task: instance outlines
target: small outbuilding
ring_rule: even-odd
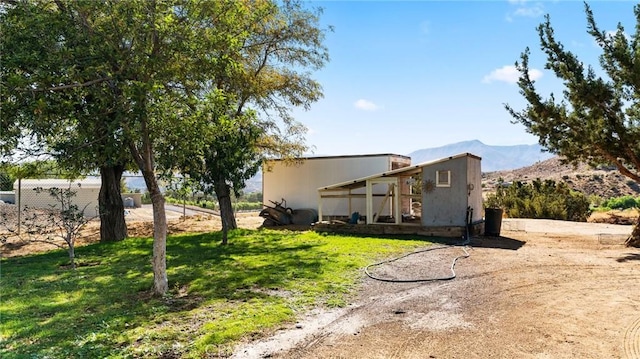
[[[48,209],[55,208],[60,208],[60,202],[50,195],[49,189],[56,188],[63,190],[70,189],[76,193],[72,200],[73,204],[77,205],[79,209],[84,209],[84,215],[87,217],[95,217],[99,215],[98,206],[98,199],[101,183],[99,178],[88,178],[80,180],[52,179],[24,179],[14,182],[14,189],[16,197],[16,204],[19,203],[21,208],[27,207]],[[39,187],[43,191],[37,191]]]
[[[378,173],[406,167],[410,165],[411,161],[410,157],[394,154],[372,154],[366,155],[331,156],[298,158],[290,161],[280,160],[268,160],[263,167],[263,205],[268,206],[273,206],[272,202],[286,200],[286,206],[295,209],[314,209],[318,208],[320,201],[317,190],[319,187],[372,175]],[[332,201],[325,200],[323,208],[325,215],[342,216],[348,216],[355,211],[365,212],[365,200],[355,201],[341,201],[337,199]],[[364,196],[364,188],[353,193]],[[382,199],[378,199],[375,203],[379,203]]]
[[[483,231],[484,223],[482,216],[483,207],[481,185],[481,157],[468,153],[462,153],[457,155],[413,165],[408,157],[395,155],[345,156],[300,159],[297,165],[289,165],[282,161],[271,161],[271,171],[265,170],[263,176],[263,192],[266,206],[270,205],[268,201],[286,199],[287,206],[293,208],[318,208],[319,221],[313,225],[315,230],[339,232],[377,234],[418,234],[430,236],[460,237],[469,234],[478,234]]]
[[[468,230],[473,234],[481,233],[483,228],[481,178],[481,158],[468,152],[453,156],[432,161],[318,188],[319,196],[322,200],[319,207],[319,222],[315,229],[326,230],[346,231],[358,233],[413,233],[434,236],[456,237],[466,235]],[[364,217],[365,226],[344,227],[339,225],[333,227],[331,221],[324,221],[323,200],[339,197],[350,201],[355,197],[354,190],[365,187],[366,213]],[[380,216],[381,210],[388,201],[391,211],[390,216]],[[385,184],[389,187],[385,193],[376,192],[374,185]],[[376,206],[373,200],[376,196],[385,198],[383,204]],[[420,194],[414,194],[406,190],[414,188],[417,183]]]

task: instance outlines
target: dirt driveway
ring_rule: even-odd
[[[501,238],[475,238],[468,249],[469,257],[459,259],[455,268],[457,278],[447,281],[415,283],[390,283],[364,278],[359,296],[346,308],[312,313],[294,325],[258,342],[248,343],[236,349],[235,358],[585,358],[640,358],[640,251],[620,245],[631,230],[630,226],[538,220],[504,219]],[[399,279],[417,279],[448,276],[452,259],[465,254],[462,246],[420,253],[373,269],[375,275]]]

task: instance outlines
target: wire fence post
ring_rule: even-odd
[[[17,216],[18,220],[17,227],[17,234],[20,235],[21,227],[21,201],[22,197],[21,192],[21,179],[23,178],[18,178],[18,196],[17,201],[18,211]]]

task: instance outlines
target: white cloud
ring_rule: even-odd
[[[482,83],[491,83],[495,81],[499,81],[508,83],[512,84],[516,84],[521,74],[514,65],[506,65],[502,67],[494,70],[489,74],[484,76]],[[532,80],[536,80],[542,77],[542,71],[535,69],[529,69],[529,75]]]
[[[526,0],[509,0],[509,3],[518,7],[515,10],[506,15],[506,20],[510,22],[514,21],[514,17],[524,17],[535,18],[544,15],[544,6],[541,2],[537,2],[533,4],[529,4]]]
[[[524,6],[517,9],[513,12],[513,15],[517,16],[526,17],[531,17],[533,18],[541,16],[545,13],[544,12],[542,4],[536,4],[530,7]]]
[[[358,109],[366,111],[375,111],[379,109],[380,107],[374,103],[370,101],[363,99],[358,99],[354,104],[354,106]]]

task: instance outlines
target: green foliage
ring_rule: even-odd
[[[12,191],[13,189],[13,185],[16,179],[15,176],[13,176],[9,173],[0,169],[0,191]]]
[[[162,225],[164,200],[156,179],[159,172],[171,172],[177,168],[193,175],[203,185],[238,193],[247,178],[256,172],[265,154],[301,152],[306,147],[300,143],[304,128],[289,115],[293,106],[307,107],[322,96],[320,84],[308,77],[309,71],[321,68],[329,57],[322,43],[325,32],[318,27],[318,11],[307,11],[300,1],[166,0],[128,0],[124,1],[17,1],[4,4],[0,16],[3,59],[0,63],[0,99],[3,111],[0,141],[0,156],[15,149],[21,137],[30,136],[38,147],[52,152],[68,167],[76,169],[103,167],[127,169],[134,162],[145,177],[158,220],[154,232],[156,237],[153,269],[156,273],[157,295],[167,291],[164,261],[166,226]],[[228,205],[228,192],[217,196]]]
[[[635,6],[634,11],[636,22],[634,30],[628,34],[622,24],[618,24],[616,31],[612,33],[599,29],[589,6],[585,4],[587,31],[602,50],[600,58],[601,71],[597,71],[581,61],[555,38],[556,34],[547,15],[544,22],[537,27],[541,49],[546,56],[545,68],[554,72],[557,78],[563,82],[565,89],[559,102],[552,93],[546,100],[537,91],[534,80],[530,78],[529,59],[529,47],[522,53],[520,63],[515,64],[521,74],[518,84],[527,106],[518,112],[506,104],[507,111],[531,133],[539,137],[539,143],[552,152],[560,155],[574,163],[582,161],[595,165],[613,165],[624,175],[636,182],[640,182],[640,124],[638,120],[640,112],[640,82],[637,75],[640,64],[640,58],[637,54],[640,37],[640,5]]]
[[[167,203],[170,203],[178,205],[184,205],[195,206],[199,207],[213,210],[218,209],[218,203],[213,200],[189,200],[171,197],[165,197]],[[241,201],[233,203],[233,209],[236,211],[244,211],[259,210],[263,208],[262,202],[256,202]]]
[[[261,192],[251,192],[253,193],[247,193],[243,194],[238,198],[242,201],[251,202],[257,202],[262,203],[263,201],[263,193]]]
[[[635,208],[640,208],[640,197],[634,197],[630,195],[625,196],[612,198],[605,200],[601,203],[599,207],[603,208],[621,210]]]
[[[362,277],[361,268],[382,258],[413,250],[428,243],[413,237],[400,240],[318,234],[313,232],[304,232],[235,230],[228,233],[234,245],[219,246],[221,233],[173,236],[169,238],[167,254],[170,289],[166,297],[152,297],[149,291],[154,278],[148,269],[152,239],[129,238],[125,241],[95,244],[76,248],[77,271],[59,270],[62,263],[60,251],[22,257],[0,259],[2,298],[0,302],[0,356],[4,359],[33,358],[150,358],[173,357],[193,358],[229,356],[231,347],[243,338],[250,338],[295,320],[294,315],[317,306],[326,307],[346,305],[354,287]]]
[[[488,195],[485,202],[485,208],[503,208],[508,217],[519,218],[531,218],[554,219],[576,221],[586,221],[590,214],[590,202],[584,194],[572,190],[563,182],[556,183],[553,179],[543,181],[536,179],[532,183],[514,182],[508,186],[502,182],[498,184],[496,193]]]
[[[181,205],[186,204],[184,205],[195,206],[215,210],[217,207],[217,202],[212,200],[189,200],[178,198],[170,197],[165,197],[167,203],[173,203],[171,204]]]

